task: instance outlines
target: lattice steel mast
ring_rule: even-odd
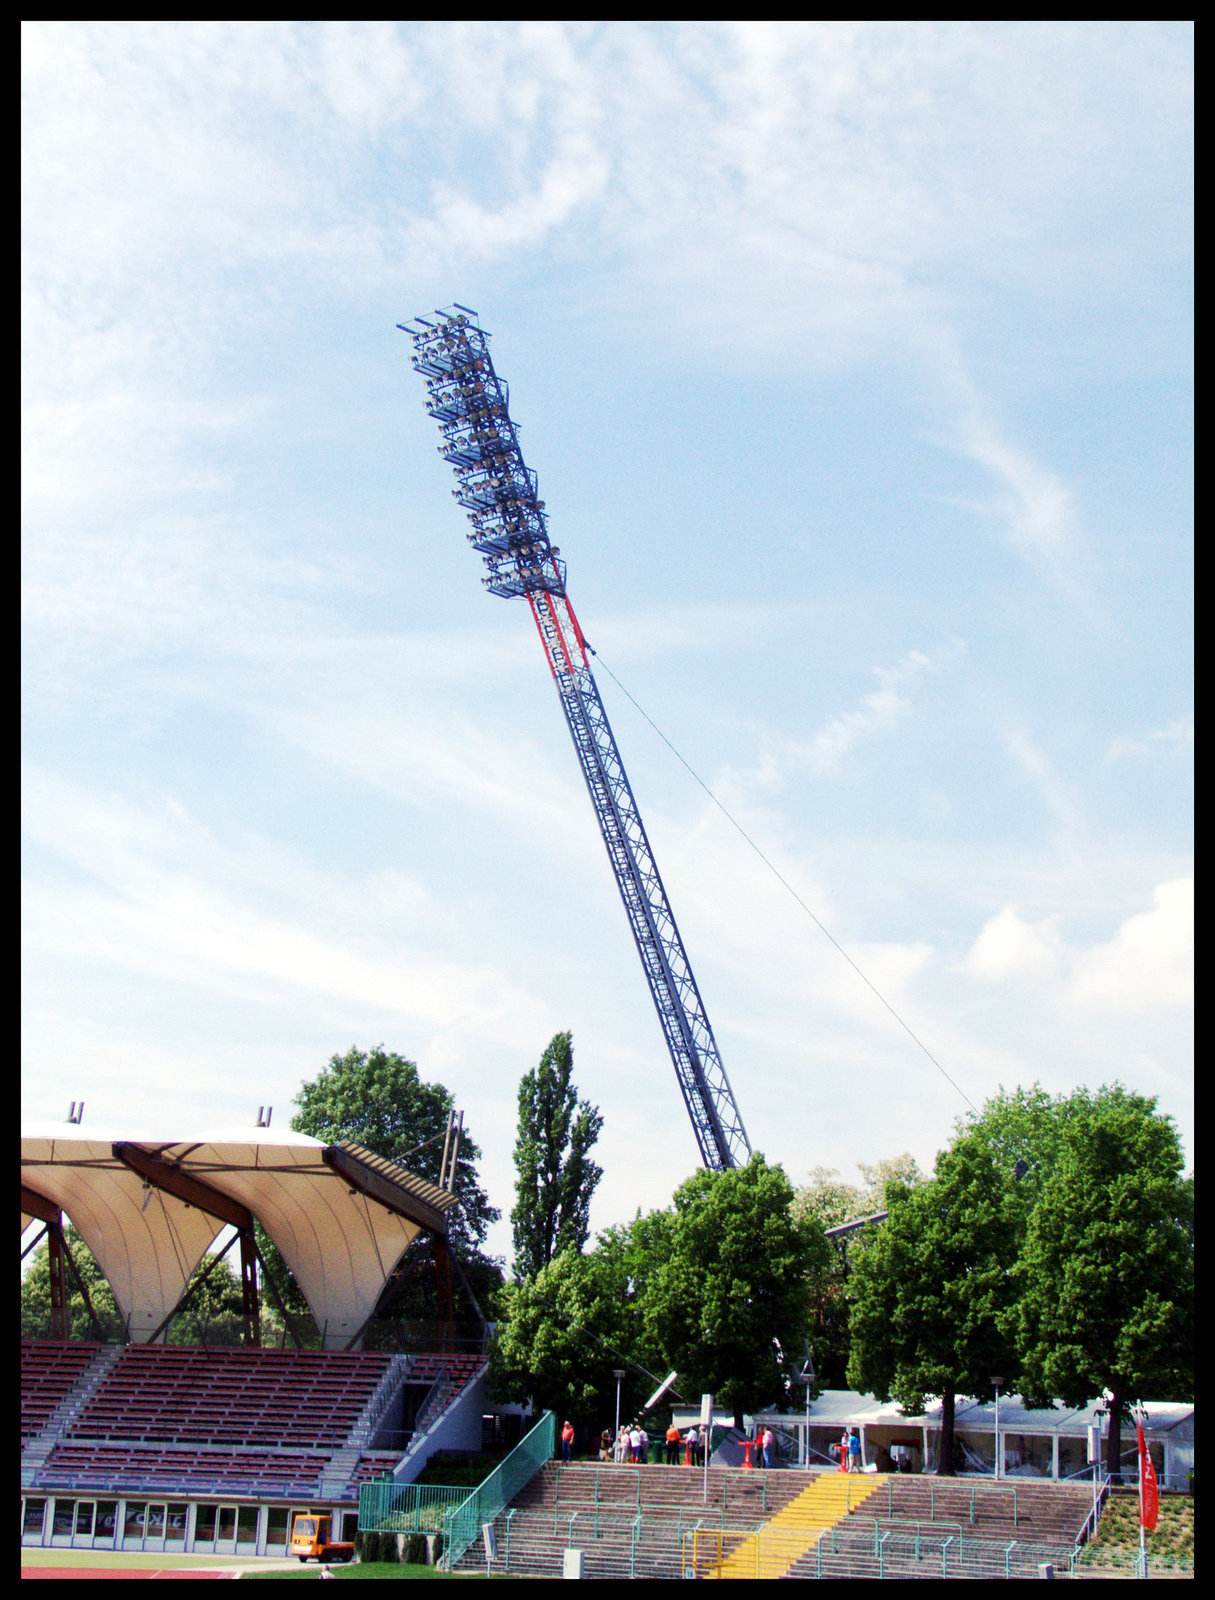
[[[400,326],[415,344],[412,360],[428,389],[427,409],[443,430],[442,456],[452,464],[459,485],[453,493],[474,527],[469,539],[489,569],[482,581],[493,595],[526,597],[536,622],[705,1165],[720,1171],[746,1162],[750,1147],[588,660],[587,645],[567,595],[565,564],[549,539],[535,474],[525,466],[509,411],[507,385],[494,373],[486,335],[469,309],[458,305]]]

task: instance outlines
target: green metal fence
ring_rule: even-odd
[[[359,1531],[411,1533],[434,1533],[442,1530],[444,1516],[462,1503],[468,1494],[467,1486],[422,1485],[413,1484],[398,1485],[389,1478],[373,1480],[360,1486],[358,1524]]]
[[[533,1428],[487,1479],[458,1506],[448,1511],[443,1518],[443,1547],[442,1566],[450,1571],[476,1538],[482,1526],[495,1520],[510,1502],[554,1454],[556,1439],[555,1415],[548,1410]]]

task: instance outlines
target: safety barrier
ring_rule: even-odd
[[[361,1531],[412,1533],[433,1533],[441,1530],[446,1514],[463,1503],[468,1494],[467,1486],[397,1484],[388,1476],[360,1484],[358,1526]]]
[[[555,1415],[547,1410],[537,1424],[484,1482],[457,1507],[443,1517],[443,1553],[441,1565],[450,1571],[473,1542],[484,1524],[494,1522],[510,1502],[553,1455],[556,1441]]]
[[[963,1495],[969,1487],[969,1521],[972,1525],[976,1520],[976,1502],[979,1495],[989,1502],[992,1496],[1012,1496],[1013,1526],[1018,1524],[1018,1506],[1016,1485],[990,1482],[972,1482],[968,1485],[955,1479],[942,1485],[931,1475],[928,1480],[929,1519],[935,1519],[937,1495],[941,1495],[947,1507],[954,1511],[960,1490]],[[886,1481],[887,1511],[892,1513],[896,1491],[906,1491],[907,1486],[922,1480],[892,1475]]]

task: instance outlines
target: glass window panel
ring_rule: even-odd
[[[89,1537],[93,1534],[95,1502],[85,1501],[79,1501],[77,1507],[74,1531],[76,1536]]]
[[[214,1542],[216,1529],[217,1507],[212,1504],[199,1504],[196,1509],[195,1541]]]
[[[1061,1480],[1079,1474],[1089,1475],[1088,1449],[1086,1437],[1059,1436],[1059,1475]]]
[[[1011,1433],[1001,1434],[1004,1451],[1004,1472],[1011,1476],[1025,1476],[1050,1477],[1052,1469],[1052,1439],[1048,1436]]]
[[[164,1536],[165,1516],[165,1504],[153,1503],[148,1508],[145,1533],[148,1538],[161,1540]]]
[[[268,1553],[272,1550],[276,1553],[286,1547],[289,1513],[289,1508],[285,1506],[270,1506],[267,1513],[267,1531],[266,1536]]]
[[[71,1535],[74,1521],[75,1501],[56,1498],[54,1504],[52,1530],[52,1535]]]
[[[146,1503],[126,1502],[123,1529],[125,1538],[137,1538],[142,1536],[146,1509]]]
[[[238,1512],[237,1535],[238,1542],[251,1543],[256,1543],[258,1527],[259,1508],[255,1506],[241,1506]]]
[[[994,1434],[955,1432],[953,1457],[955,1471],[961,1474],[991,1474],[994,1470]]]
[[[44,1527],[46,1503],[45,1499],[26,1499],[24,1503],[23,1522],[23,1535],[42,1536]]]
[[[167,1541],[175,1543],[184,1543],[188,1513],[188,1506],[184,1504],[174,1504],[168,1506],[165,1536]]]
[[[220,1542],[233,1540],[235,1536],[236,1520],[236,1508],[231,1506],[220,1506],[219,1511],[217,1533],[217,1538]]]
[[[101,1541],[112,1543],[115,1538],[118,1503],[114,1500],[98,1502],[94,1526],[94,1543]]]

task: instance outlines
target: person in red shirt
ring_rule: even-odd
[[[572,1460],[572,1451],[575,1437],[575,1433],[572,1423],[567,1419],[564,1423],[561,1432],[561,1438],[562,1458],[563,1462],[568,1463]]]

